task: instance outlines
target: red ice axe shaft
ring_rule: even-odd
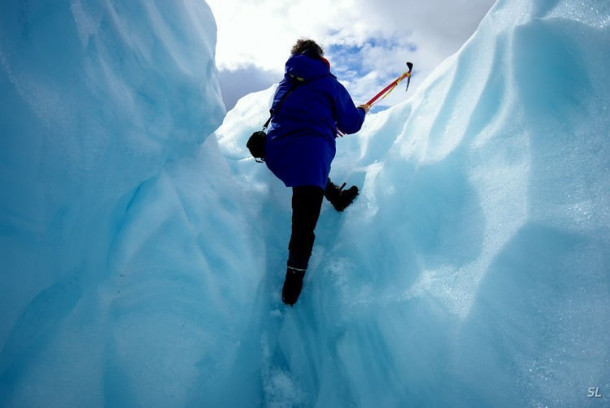
[[[407,90],[409,85],[413,66],[412,62],[407,62],[408,71],[402,74],[391,83],[388,85],[371,99],[365,104],[371,106],[375,103],[375,102],[386,97],[392,90],[397,87],[400,82],[406,78],[408,78],[407,85]]]

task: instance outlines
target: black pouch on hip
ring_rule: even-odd
[[[258,162],[263,162],[265,157],[265,147],[266,133],[264,130],[260,130],[253,133],[249,138],[247,142],[247,147],[254,158]]]

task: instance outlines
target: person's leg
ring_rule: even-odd
[[[323,190],[315,186],[293,187],[292,206],[292,232],[289,245],[289,253],[288,266],[294,267],[300,269],[307,269],[307,267],[315,239],[315,235],[314,231],[318,220],[321,208],[323,196]]]
[[[321,188],[314,186],[293,187],[292,208],[292,232],[289,247],[289,254],[286,277],[282,293],[282,298],[284,303],[292,305],[296,302],[301,291],[303,278],[305,274],[312,251],[315,238],[314,232],[320,213],[324,192]]]

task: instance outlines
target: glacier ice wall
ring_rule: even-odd
[[[197,391],[201,371],[195,368],[196,361],[210,355],[215,339],[201,328],[214,332],[221,321],[206,325],[206,314],[212,310],[200,296],[214,257],[223,258],[222,250],[203,258],[197,249],[200,242],[211,241],[209,230],[192,226],[198,216],[213,225],[212,215],[199,214],[199,207],[228,199],[217,185],[224,173],[217,154],[209,153],[208,160],[191,167],[189,181],[177,187],[172,178],[187,177],[172,170],[178,160],[186,162],[220,123],[224,115],[214,62],[216,24],[206,3],[199,1],[164,2],[134,1],[100,2],[2,1],[0,11],[0,215],[0,406],[154,406],[187,405]],[[193,187],[191,207],[180,204],[185,188]],[[233,242],[217,233],[209,248]],[[187,268],[173,261],[175,252],[190,261]],[[229,234],[236,225],[230,220],[217,229]],[[171,232],[176,230],[184,233],[182,240]],[[223,291],[216,279],[214,291]],[[204,192],[198,183],[210,186]]]
[[[295,308],[285,308],[280,300],[290,221],[290,191],[246,155],[245,138],[264,121],[273,89],[243,97],[211,138],[224,115],[213,63],[216,24],[202,1],[161,2],[24,2],[14,0],[0,4],[0,130],[0,406],[415,406],[601,406],[610,394],[610,292],[608,90],[605,72],[610,61],[609,8],[604,1],[506,0],[495,5],[472,38],[428,79],[409,102],[369,117],[361,133],[340,139],[332,176],[359,185],[363,194],[343,215],[325,205],[316,231],[317,240],[302,296]],[[603,397],[587,398],[591,387]]]

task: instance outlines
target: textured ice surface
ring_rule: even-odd
[[[47,406],[265,406],[269,407],[406,406],[496,407],[605,406],[610,396],[610,169],[609,124],[610,8],[606,1],[500,0],[459,52],[443,63],[408,102],[368,117],[361,133],[340,139],[332,173],[334,181],[360,185],[363,194],[341,215],[325,203],[318,226],[316,245],[301,300],[291,309],[280,301],[290,222],[290,191],[246,154],[245,139],[264,122],[273,89],[246,96],[225,118],[214,68],[215,22],[203,1],[73,2],[2,2],[0,8],[0,407]],[[589,398],[592,387],[602,398]]]

